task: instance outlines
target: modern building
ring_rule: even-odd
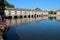
[[[48,12],[47,11],[37,10],[28,9],[18,8],[6,8],[5,13],[7,18],[8,17],[13,17],[11,18],[18,17],[24,17],[22,18],[26,17],[24,18],[31,17],[38,17],[42,15],[48,15]]]

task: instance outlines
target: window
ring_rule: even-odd
[[[9,10],[9,15],[11,15],[11,10]]]
[[[15,11],[15,15],[17,15],[17,11]]]

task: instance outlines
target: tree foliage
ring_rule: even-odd
[[[35,8],[35,10],[42,10],[39,8]]]
[[[53,11],[52,10],[47,12],[50,14],[53,14]]]
[[[3,22],[5,18],[5,12],[4,14],[5,8],[5,6],[10,8],[14,8],[15,7],[11,4],[10,4],[5,0],[0,0],[0,15]]]
[[[56,14],[56,11],[53,11],[51,10],[47,12],[50,14]]]
[[[4,20],[5,16],[4,9],[5,11],[5,6],[4,1],[6,0],[0,0],[0,15],[3,22]]]
[[[4,2],[6,7],[13,8],[14,8],[14,5],[13,5],[9,3],[5,0]]]

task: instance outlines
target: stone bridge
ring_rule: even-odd
[[[48,12],[46,11],[36,10],[28,9],[16,8],[6,8],[5,12],[6,16],[7,17],[14,18],[18,17],[22,18],[35,17],[39,17],[44,15],[44,16],[48,15]]]

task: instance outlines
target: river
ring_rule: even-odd
[[[54,17],[49,17],[45,16],[43,17],[31,18],[27,18],[13,19],[9,19],[9,23],[11,26],[10,25],[11,28],[7,31],[6,32],[7,39],[5,40],[60,40],[60,16]]]

